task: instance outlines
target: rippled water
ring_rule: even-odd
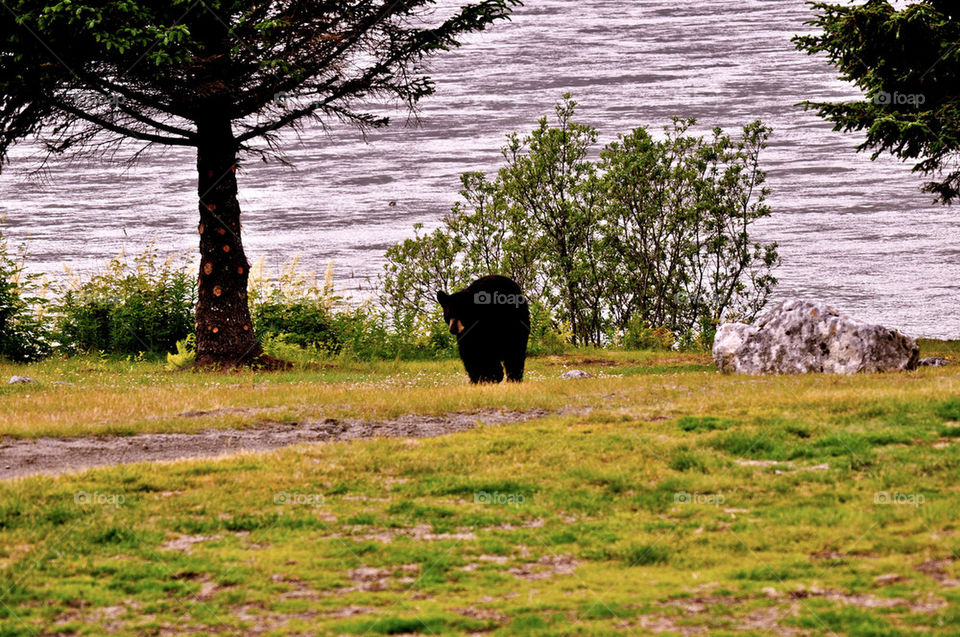
[[[799,295],[823,299],[853,315],[923,336],[960,337],[960,313],[956,312],[960,266],[954,211],[933,204],[907,166],[887,157],[875,162],[853,152],[858,137],[830,132],[830,126],[795,106],[800,100],[853,98],[853,89],[836,80],[826,62],[794,51],[789,37],[803,30],[809,11],[802,0],[736,0],[692,1],[530,0],[512,20],[474,38],[469,45],[432,63],[438,94],[424,101],[419,126],[408,126],[402,113],[388,130],[375,132],[364,142],[354,131],[341,127],[309,129],[288,151],[297,170],[249,161],[240,178],[246,248],[251,261],[263,256],[274,266],[299,253],[305,266],[321,272],[332,258],[341,289],[354,289],[381,270],[383,252],[390,244],[411,234],[414,221],[434,225],[455,200],[459,173],[469,170],[495,171],[506,132],[528,130],[569,90],[581,104],[579,118],[600,128],[603,142],[640,124],[659,129],[673,115],[698,117],[705,130],[717,124],[733,130],[758,117],[775,129],[765,157],[774,216],[757,229],[757,237],[780,242],[783,260],[777,297]],[[133,170],[95,163],[52,165],[46,183],[31,182],[15,170],[29,148],[14,152],[14,165],[0,177],[0,204],[12,239],[29,239],[32,269],[54,273],[64,263],[88,270],[124,249],[134,252],[152,238],[165,248],[193,252],[197,245],[194,158],[189,152],[158,149]]]

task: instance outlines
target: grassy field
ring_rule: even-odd
[[[468,386],[458,362],[335,364],[281,374],[167,374],[153,364],[71,360],[21,367],[0,365],[0,380],[19,373],[42,382],[0,388],[0,436],[20,437],[181,431],[318,417],[375,418],[496,408],[545,412],[533,420],[428,439],[380,439],[312,445],[218,459],[116,467],[57,477],[35,477],[0,483],[0,635],[316,635],[441,634],[541,635],[686,634],[960,635],[960,444],[960,368],[927,369],[896,375],[757,377],[719,375],[704,355],[582,351],[532,360],[523,385]],[[922,354],[958,357],[960,343],[924,342]],[[564,368],[586,369],[597,377],[583,380],[558,379]],[[215,419],[188,417],[189,410],[237,409]]]

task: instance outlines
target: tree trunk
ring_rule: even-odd
[[[198,303],[196,309],[196,366],[226,369],[242,366],[257,365],[275,368],[289,365],[264,354],[255,336],[249,310],[247,290],[249,267],[241,241],[240,207],[237,198],[237,147],[229,118],[197,122],[198,146],[198,185],[200,220],[199,226],[201,259],[198,283]]]

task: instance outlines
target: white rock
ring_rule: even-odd
[[[743,345],[745,340],[757,333],[758,328],[742,323],[723,323],[717,330],[712,351],[715,360],[721,371],[732,370],[735,366],[734,361],[739,350]]]
[[[566,379],[573,379],[592,378],[593,376],[589,373],[585,371],[577,369],[573,369],[566,372],[561,375],[561,378]]]
[[[36,383],[40,382],[35,379],[29,377],[23,376],[13,376],[9,379],[7,384],[17,384]]]
[[[919,359],[918,366],[925,367],[923,366],[932,367],[939,367],[957,365],[957,363],[953,361],[940,357],[928,357]]]
[[[764,314],[754,326],[735,323],[722,324],[717,332],[713,348],[714,360],[720,370],[748,374],[779,374],[824,373],[849,374],[861,372],[901,371],[916,368],[919,350],[915,340],[894,330],[853,319],[822,303],[791,298]]]

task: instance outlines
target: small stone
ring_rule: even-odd
[[[593,378],[592,374],[582,370],[577,369],[573,369],[566,372],[561,375],[561,378],[566,379],[576,379]]]
[[[883,586],[892,584],[903,581],[907,578],[897,573],[886,573],[874,577],[873,580],[876,584]]]
[[[12,384],[16,384],[39,383],[36,379],[24,376],[19,376],[15,375],[9,379],[7,384],[14,385]]]
[[[925,357],[918,360],[917,365],[921,367],[940,367],[960,364],[954,361],[939,357]]]

